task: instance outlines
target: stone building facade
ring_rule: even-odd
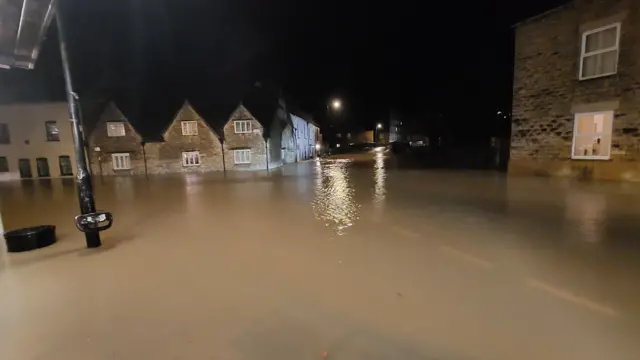
[[[147,168],[143,140],[141,136],[113,102],[110,102],[102,113],[89,138],[89,147],[88,152],[91,165],[91,170],[94,175],[145,175]]]
[[[224,158],[226,170],[262,170],[267,169],[267,142],[263,135],[265,130],[262,124],[241,104],[231,115],[224,127]]]
[[[189,103],[185,102],[165,131],[162,136],[165,141],[151,142],[145,145],[147,164],[149,174],[157,174],[189,172],[223,171],[222,145],[218,136],[215,132],[193,108]]]
[[[576,0],[568,4],[522,22],[516,25],[513,112],[509,173],[619,180],[640,181],[640,3],[633,0]]]

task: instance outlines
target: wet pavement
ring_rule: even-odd
[[[114,227],[103,234],[104,247],[89,251],[71,221],[78,211],[74,185],[57,180],[0,185],[4,229],[47,223],[58,225],[59,243],[47,248],[23,254],[0,253],[0,359],[25,359],[323,359],[358,359],[499,360],[640,359],[640,308],[640,184],[578,183],[555,179],[508,178],[496,173],[399,169],[397,161],[380,150],[369,153],[289,165],[271,172],[214,174],[205,176],[95,179],[98,208],[114,212]]]

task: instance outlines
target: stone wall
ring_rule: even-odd
[[[174,119],[163,135],[164,142],[149,144],[146,149],[148,163],[149,173],[156,174],[188,172],[196,172],[219,171],[223,171],[222,154],[222,146],[218,137],[205,121],[195,112],[191,106],[185,104]],[[199,151],[200,166],[183,166],[182,161],[182,153],[188,151]],[[198,130],[196,135],[192,135],[186,136],[182,134],[182,121],[196,121]]]
[[[509,173],[519,173],[630,180],[640,179],[637,162],[640,158],[640,91],[640,22],[639,5],[633,0],[579,0],[519,24],[516,28],[512,133]],[[609,76],[579,81],[579,74],[582,32],[611,24],[621,22],[620,48],[617,74]],[[614,110],[611,159],[606,161],[592,160],[571,160],[571,154],[575,113]]]
[[[263,126],[243,106],[239,106],[232,114],[224,127],[224,147],[225,165],[227,170],[255,170],[266,169],[266,143],[263,137]],[[251,149],[251,164],[235,164],[234,159],[234,149]],[[252,129],[251,133],[235,133],[234,124],[235,120],[250,120],[252,125]]]
[[[88,153],[91,165],[91,170],[94,175],[145,175],[145,169],[142,142],[142,138],[135,129],[113,103],[110,103],[101,116],[89,138],[89,146]],[[112,153],[129,153],[131,168],[127,170],[113,170]],[[109,137],[107,131],[107,122],[120,122],[124,124],[125,130],[125,136],[117,137]]]

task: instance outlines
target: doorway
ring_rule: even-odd
[[[31,170],[30,159],[19,159],[19,168],[20,178],[32,178],[32,174]]]
[[[37,158],[36,161],[38,177],[50,177],[50,172],[49,168],[48,159],[46,158]]]

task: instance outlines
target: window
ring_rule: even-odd
[[[6,172],[10,172],[9,171],[8,161],[6,157],[0,157],[0,173]]]
[[[47,141],[60,141],[59,134],[59,129],[56,121],[46,121],[45,123],[46,137]]]
[[[64,156],[59,156],[59,161],[60,175],[63,176],[71,176],[73,175],[73,171],[70,158],[69,156],[63,155]]]
[[[198,166],[200,165],[200,161],[199,152],[197,151],[191,151],[187,152],[183,152],[182,154],[182,158],[183,166],[187,167],[188,166]]]
[[[107,125],[107,133],[108,137],[120,137],[125,136],[125,128],[124,123],[120,122],[108,122]]]
[[[182,134],[186,136],[197,135],[198,135],[198,131],[197,122],[195,121],[183,121],[181,122],[182,130]]]
[[[620,23],[615,24],[600,28],[583,33],[580,69],[579,79],[582,80],[604,76],[615,74],[617,70],[619,48],[620,28]]]
[[[113,171],[114,170],[127,170],[131,168],[130,161],[130,154],[128,153],[114,153],[116,154],[112,154]]]
[[[245,149],[241,150],[234,150],[234,163],[237,164],[247,164],[251,163],[251,150],[249,149]]]
[[[235,133],[250,133],[252,129],[251,122],[250,120],[244,120],[240,121],[234,121],[234,129]]]
[[[610,159],[613,110],[606,112],[575,114],[574,134],[572,152],[572,159]]]
[[[38,158],[37,157],[36,162],[38,177],[50,177],[50,174],[48,160],[47,158]]]
[[[8,124],[4,123],[0,123],[0,144],[10,144],[10,136]]]

